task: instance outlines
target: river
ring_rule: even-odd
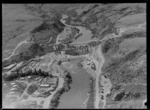
[[[60,103],[58,107],[58,109],[61,108],[81,108],[82,110],[83,106],[84,103],[88,97],[88,94],[87,94],[89,86],[90,78],[89,80],[90,76],[89,75],[84,69],[77,66],[78,61],[82,60],[78,58],[74,58],[76,59],[71,60],[72,67],[70,68],[65,67],[71,74],[72,78],[72,82],[70,91],[67,92],[62,95],[60,99]]]
[[[74,65],[72,69],[70,70],[73,81],[71,85],[71,88],[69,92],[63,94],[60,99],[60,103],[58,107],[59,108],[83,108],[83,105],[87,98],[88,98],[88,94],[87,93],[89,88],[89,84],[90,80],[89,79],[90,77],[88,73],[83,69],[76,66],[77,62],[77,59],[76,59],[71,63]],[[95,98],[96,98],[95,102],[95,107],[98,108],[98,104],[100,100],[99,97],[99,89],[98,85],[99,79],[101,72],[101,68],[104,62],[104,59],[100,56],[102,56],[101,51],[101,46],[96,53],[96,56],[99,61],[97,63],[96,59],[95,61],[97,64],[97,68],[98,68],[95,74],[96,74],[96,94]],[[68,17],[67,15],[63,15],[61,21],[63,23],[68,27],[75,27],[79,29],[82,34],[82,36],[78,38],[78,39],[73,42],[73,44],[84,42],[88,42],[90,41],[92,36],[92,32],[81,26],[71,26],[66,24],[64,19]]]
[[[79,59],[76,59],[72,60],[70,65],[73,64],[72,68],[70,69],[69,70],[71,74],[73,81],[71,85],[71,87],[70,91],[67,92],[62,95],[60,99],[60,103],[58,107],[59,108],[83,108],[83,105],[87,98],[88,98],[88,94],[87,93],[89,88],[90,76],[84,69],[77,67],[77,63]],[[101,50],[101,46],[99,46],[99,48],[95,50],[96,60],[93,62],[95,62],[98,69],[97,69],[95,73],[96,75],[96,89],[95,104],[95,108],[99,108],[99,100],[100,102],[99,93],[99,78],[101,74],[101,68],[104,62],[104,58],[102,56]],[[74,44],[83,42],[87,42],[91,41],[92,33],[91,31],[81,26],[72,26],[65,24],[65,20],[64,19],[68,17],[65,15],[63,15],[61,21],[63,23],[68,27],[75,27],[79,29],[82,34],[82,36],[78,38],[78,39],[73,42]]]
[[[93,35],[91,30],[86,29],[85,27],[79,26],[74,26],[68,25],[65,23],[65,19],[69,17],[68,16],[63,14],[62,17],[61,22],[64,24],[68,27],[74,27],[80,30],[79,34],[83,33],[82,34],[82,36],[81,36],[77,39],[73,41],[73,44],[77,43],[88,42],[92,40],[93,39],[91,39]]]

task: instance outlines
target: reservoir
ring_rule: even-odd
[[[72,79],[71,89],[67,92],[66,92],[61,96],[59,102],[60,100],[59,106],[58,104],[58,109],[61,108],[81,108],[81,109],[83,108],[83,104],[86,100],[88,98],[87,91],[88,93],[89,83],[90,82],[89,79],[90,77],[87,72],[83,69],[77,66],[77,62],[81,59],[76,59],[78,58],[74,59],[70,62],[73,64],[72,69],[70,68],[71,69],[66,69],[71,73]]]
[[[91,31],[87,29],[80,26],[76,26],[76,29],[77,27],[80,31],[81,34],[82,32],[82,36],[75,40],[73,43],[78,43],[85,42],[89,42],[91,39],[92,35],[93,35]]]
[[[62,19],[60,21],[65,25],[68,27],[74,27],[80,30],[79,34],[83,33],[82,34],[82,36],[81,36],[77,39],[74,41],[73,40],[73,44],[82,43],[83,42],[87,42],[91,41],[91,39],[93,35],[91,30],[84,28],[86,27],[78,26],[74,26],[68,25],[66,24],[64,19],[68,18],[68,16],[63,14],[62,17]]]
[[[73,58],[75,59],[71,59],[69,64],[65,66],[63,66],[63,68],[69,71],[72,77],[72,81],[71,88],[68,92],[66,92],[61,96],[59,102],[60,100],[59,106],[58,104],[58,109],[65,108],[75,108],[79,109],[77,108],[83,109],[83,105],[85,101],[86,101],[88,97],[88,96],[87,92],[88,94],[90,79],[90,75],[82,68],[78,66],[77,67],[78,62],[82,59],[78,58]],[[88,42],[90,41],[92,36],[92,32],[89,30],[81,26],[74,26],[68,25],[66,24],[64,19],[68,17],[67,15],[62,15],[62,17],[61,22],[67,26],[68,27],[75,27],[79,29],[81,31],[78,33],[82,33],[82,36],[81,36],[77,39],[74,41],[72,42],[76,44],[79,43],[84,42]]]

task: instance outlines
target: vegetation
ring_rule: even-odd
[[[146,4],[87,4],[71,4],[67,5],[63,4],[54,5],[47,4],[37,5],[31,4],[23,5],[7,5],[3,5],[3,48],[5,53],[13,51],[17,44],[26,39],[32,44],[13,56],[9,59],[3,61],[2,67],[5,67],[11,64],[22,62],[22,61],[27,62],[33,58],[37,57],[42,56],[48,53],[53,52],[60,54],[62,50],[65,51],[65,54],[77,56],[78,55],[89,54],[89,46],[91,50],[97,45],[101,44],[102,48],[102,52],[105,59],[104,64],[102,68],[102,74],[107,76],[110,80],[112,84],[111,93],[107,95],[106,104],[113,103],[122,102],[120,101],[138,100],[142,99],[142,97],[146,96],[146,90],[143,92],[138,91],[143,89],[139,88],[135,86],[141,84],[146,85],[147,77],[146,66],[146,60],[143,64],[141,56],[146,54],[146,47],[139,48],[133,47],[135,49],[129,48],[129,50],[126,46],[122,47],[122,42],[127,39],[133,38],[146,37],[146,30],[144,26],[140,31],[139,24],[142,24],[146,22]],[[66,19],[66,23],[73,26],[82,26],[92,31],[93,35],[91,41],[94,37],[100,40],[107,37],[111,34],[118,35],[122,35],[117,38],[112,38],[106,41],[101,42],[97,42],[93,41],[89,43],[85,46],[67,45],[83,35],[78,33],[78,37],[74,35],[80,31],[75,28],[71,28],[71,34],[67,34],[68,36],[60,42],[61,44],[55,45],[58,35],[63,31],[65,26],[60,20],[63,14],[69,15]],[[26,67],[20,67],[23,69],[11,71],[11,74],[3,75],[3,79],[6,81],[13,81],[21,77],[31,76],[35,75],[44,78],[49,76],[52,78],[54,77],[47,72],[35,69],[35,71],[29,70],[29,67],[26,63]],[[59,100],[62,94],[70,90],[71,89],[70,85],[72,82],[72,78],[69,72],[65,72],[64,82],[63,88],[57,91],[52,99],[50,104],[52,108],[56,108],[59,104]],[[95,80],[91,78],[89,93],[89,97],[86,108],[92,109],[94,108],[95,94]],[[36,84],[31,84],[27,89],[27,93],[30,95],[34,93],[38,88]],[[125,108],[133,108],[129,105],[120,105],[120,107]],[[46,97],[51,93],[46,91],[43,95]],[[120,29],[128,30],[120,34]],[[61,65],[62,61],[58,61],[58,65]],[[82,67],[82,63],[78,63],[78,66]],[[95,64],[91,68],[95,70]],[[25,35],[24,33],[30,33]],[[96,55],[93,52],[92,55]],[[22,72],[24,69],[26,72]],[[129,85],[134,85],[130,87]],[[21,16],[21,18],[17,17]]]
[[[94,105],[95,97],[94,99],[95,95],[95,82],[94,78],[90,77],[90,81],[89,86],[90,86],[89,89],[89,93],[88,91],[89,95],[88,100],[87,99],[86,105],[86,109],[94,109]]]
[[[61,96],[65,91],[65,90],[66,89],[62,88],[56,92],[51,100],[50,107],[54,109],[55,108],[57,108],[60,102],[59,101],[59,100]]]
[[[50,106],[53,108],[57,108],[59,104],[59,100],[61,96],[64,92],[68,92],[70,89],[70,84],[72,83],[72,79],[70,73],[68,72],[67,71],[64,79],[65,82],[62,88],[57,91],[54,95],[51,101]]]
[[[28,95],[32,95],[38,88],[39,87],[35,84],[31,84],[27,89],[26,91]]]
[[[125,92],[120,92],[122,93],[117,94],[114,99],[116,101],[121,101],[123,98],[125,94]]]
[[[119,42],[118,44],[119,40],[117,39],[110,39],[108,40],[103,42],[102,45],[102,51],[104,55],[104,56],[106,59],[110,57],[119,50]]]

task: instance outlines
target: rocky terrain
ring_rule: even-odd
[[[45,108],[55,108],[59,107],[61,97],[65,92],[69,92],[74,81],[72,77],[74,73],[73,70],[76,69],[71,60],[79,61],[77,64],[79,68],[85,69],[90,76],[87,100],[83,102],[84,104],[84,108],[94,109],[110,109],[129,108],[136,109],[146,108],[147,98],[147,50],[146,43],[147,39],[146,20],[147,13],[146,12],[146,3],[130,3],[114,4],[110,3],[106,4],[92,4],[87,4],[2,4],[2,63],[3,93],[3,108],[38,108],[36,109]],[[8,106],[8,101],[9,99],[10,106]]]

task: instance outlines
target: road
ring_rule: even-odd
[[[96,67],[96,71],[95,72],[96,76],[95,79],[96,77],[95,91],[95,108],[98,109],[99,108],[100,96],[100,92],[99,94],[100,90],[99,87],[100,89],[99,84],[99,80],[101,76],[101,69],[103,65],[105,60],[102,54],[101,49],[101,45],[99,45],[97,49],[94,51],[97,53],[94,53],[95,61],[94,60]]]

